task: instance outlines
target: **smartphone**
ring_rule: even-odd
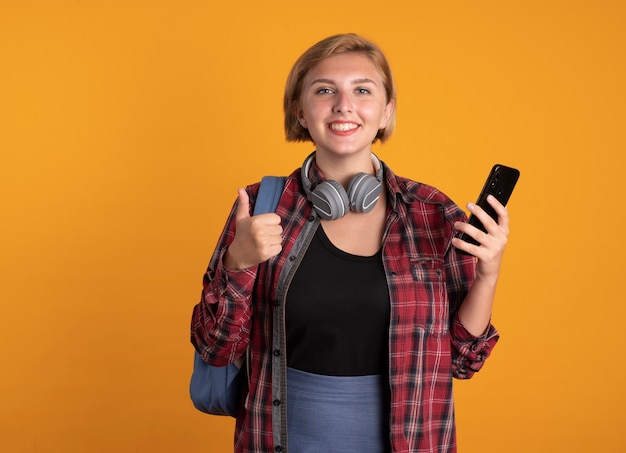
[[[494,209],[487,203],[487,195],[493,195],[501,204],[506,205],[520,176],[519,170],[514,168],[496,164],[492,168],[476,203],[479,206],[497,222],[498,216]],[[468,223],[486,232],[486,230],[478,218],[473,215],[470,215]],[[461,239],[476,245],[480,244],[468,235],[462,233]]]

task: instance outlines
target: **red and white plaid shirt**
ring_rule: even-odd
[[[390,293],[391,309],[389,332],[390,441],[392,452],[456,452],[456,445],[451,378],[468,379],[481,368],[499,337],[491,324],[482,337],[474,337],[460,324],[456,313],[474,279],[475,259],[459,252],[450,244],[455,232],[453,222],[467,220],[464,212],[442,193],[432,187],[399,177],[386,166],[384,174],[388,199],[388,211],[383,242],[383,261]],[[214,365],[224,365],[245,354],[249,345],[249,392],[236,417],[235,452],[266,453],[287,451],[285,330],[284,325],[284,305],[289,283],[319,222],[301,186],[300,171],[296,170],[288,178],[276,213],[281,217],[284,239],[282,252],[267,262],[241,271],[227,271],[222,264],[223,253],[234,238],[236,205],[232,210],[205,275],[201,302],[193,309],[191,341],[205,360]],[[314,164],[309,175],[314,184],[325,179]],[[252,203],[258,191],[256,184],[248,187]]]

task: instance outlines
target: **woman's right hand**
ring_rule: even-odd
[[[235,237],[224,256],[224,266],[231,270],[240,270],[248,268],[263,262],[280,253],[282,249],[282,232],[281,219],[276,213],[269,213],[251,216],[250,209],[249,197],[245,189],[238,189],[239,201],[236,213],[236,226]]]

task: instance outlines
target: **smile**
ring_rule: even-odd
[[[338,131],[349,131],[357,128],[359,124],[351,123],[331,123],[329,126],[331,130]]]

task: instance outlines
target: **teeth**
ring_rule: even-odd
[[[346,131],[354,129],[358,127],[358,125],[353,123],[331,123],[329,127],[333,130],[340,131]]]

